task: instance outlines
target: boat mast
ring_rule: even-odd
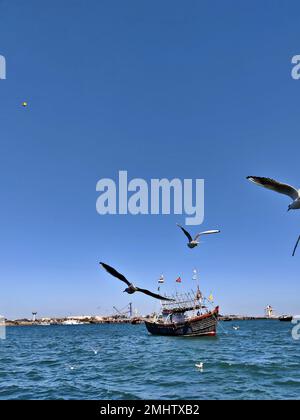
[[[202,314],[202,307],[203,299],[202,294],[200,290],[200,286],[199,277],[197,269],[194,269],[193,272],[193,277],[192,277],[196,282],[197,288],[195,296],[195,307],[196,305],[196,301],[199,301],[200,307],[200,314]]]
[[[158,280],[158,290],[157,288],[158,294],[162,294],[160,293],[161,285],[163,285],[165,281],[164,276],[162,273]],[[159,312],[161,311],[162,307],[162,301],[160,301],[160,308]]]

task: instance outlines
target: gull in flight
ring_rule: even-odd
[[[294,257],[296,253],[296,251],[298,247],[300,240],[300,235],[296,243],[292,256]]]
[[[293,201],[288,207],[288,211],[300,209],[300,190],[298,190],[292,186],[288,184],[281,183],[275,180],[268,178],[252,176],[248,176],[247,179],[252,182],[258,185],[276,192],[282,194],[289,196]],[[300,241],[300,235],[296,244],[293,252],[293,256],[295,256],[296,251]]]
[[[258,185],[276,192],[282,194],[289,196],[294,201],[288,206],[288,211],[300,209],[300,190],[298,190],[292,186],[291,186],[287,184],[281,183],[275,180],[268,178],[252,176],[248,176],[247,179],[252,182]]]
[[[98,354],[99,350],[98,348],[94,348],[91,346],[90,348],[92,352],[96,355]]]
[[[218,230],[211,230],[202,232],[196,235],[194,239],[192,237],[188,231],[180,225],[178,223],[177,225],[183,232],[187,237],[189,241],[187,245],[188,247],[192,249],[198,246],[200,242],[199,240],[202,235],[213,234],[219,233],[222,231]]]
[[[71,370],[72,370],[72,371],[76,369],[78,367],[75,365],[71,365],[67,364],[66,367]]]
[[[125,292],[129,294],[132,294],[136,292],[140,292],[159,300],[168,301],[175,301],[172,299],[170,299],[157,294],[151,292],[145,289],[140,288],[131,283],[127,280],[125,276],[124,276],[118,272],[112,267],[106,264],[101,262],[100,264],[108,273],[122,281],[128,286],[124,291]]]

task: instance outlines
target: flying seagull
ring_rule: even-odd
[[[98,347],[97,349],[96,349],[91,346],[90,345],[91,352],[92,350],[94,354],[97,355],[99,351]]]
[[[189,241],[187,245],[188,247],[192,249],[198,246],[200,242],[199,241],[200,237],[203,235],[220,233],[220,230],[211,230],[202,232],[196,235],[194,239],[192,237],[188,231],[180,225],[178,223],[177,226],[181,228],[181,229],[187,237]]]
[[[298,247],[300,240],[300,235],[295,246],[292,256],[294,257],[296,253],[296,251]]]
[[[275,180],[268,178],[252,176],[248,176],[247,179],[252,182],[258,185],[263,187],[274,191],[278,193],[286,195],[293,199],[293,202],[289,205],[288,210],[288,211],[293,210],[300,209],[300,191],[293,187],[287,184],[281,183]]]
[[[287,184],[281,183],[275,180],[268,178],[252,176],[248,176],[247,179],[252,182],[263,187],[288,196],[294,201],[288,206],[288,211],[300,209],[300,191],[293,187]],[[300,236],[296,244],[293,252],[293,256],[295,256],[296,251],[300,241]]]
[[[65,366],[71,370],[74,370],[78,367],[76,365],[72,366],[74,365],[70,365],[68,364]]]
[[[140,292],[150,296],[156,299],[167,301],[173,301],[173,300],[151,292],[145,289],[142,289],[129,282],[123,275],[118,272],[112,267],[104,263],[100,262],[100,264],[108,273],[122,281],[128,286],[124,291],[125,292],[129,294],[132,294],[136,292]]]

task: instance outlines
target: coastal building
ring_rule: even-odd
[[[268,305],[265,309],[265,316],[268,318],[273,318],[274,316],[274,311],[271,305]]]

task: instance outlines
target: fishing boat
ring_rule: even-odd
[[[176,295],[173,302],[162,302],[161,304],[162,308],[160,316],[156,316],[151,320],[144,321],[148,332],[154,335],[170,336],[199,337],[203,337],[208,336],[212,337],[216,336],[219,311],[219,307],[218,306],[211,310],[204,304],[207,299],[204,299],[198,287],[196,292],[187,293],[179,295]]]
[[[82,325],[85,323],[79,321],[75,319],[68,319],[64,321],[63,320],[62,325],[67,326]]]
[[[291,322],[293,320],[293,316],[287,315],[283,315],[279,317],[279,321],[284,322]]]

